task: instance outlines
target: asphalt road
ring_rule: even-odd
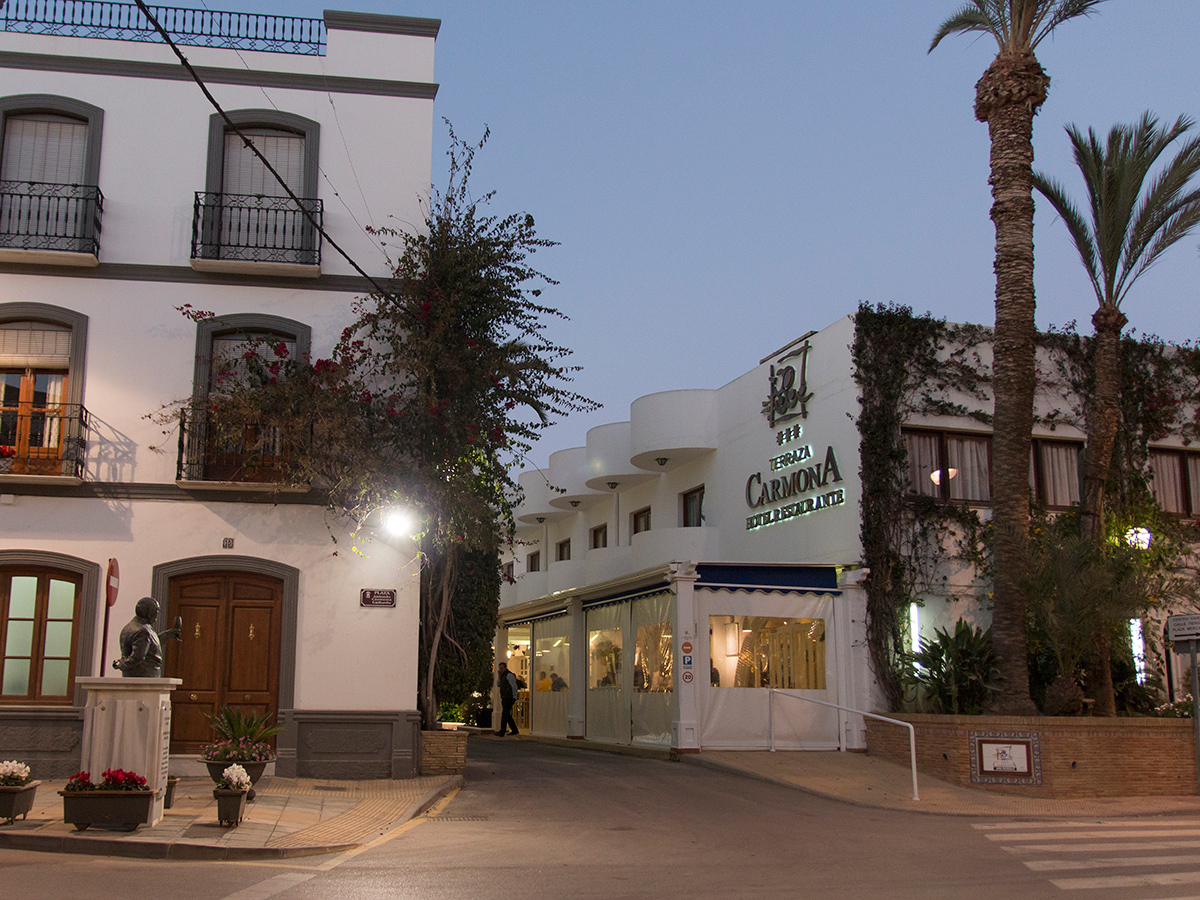
[[[135,861],[0,851],[0,897],[119,899],[148,895],[183,900],[314,900],[318,898],[456,900],[484,897],[518,897],[577,900],[635,898],[965,898],[984,900],[1081,897],[1122,900],[1196,897],[1200,891],[1200,819],[1156,819],[1039,823],[949,817],[861,808],[698,766],[484,738],[472,738],[466,787],[434,810],[364,850],[347,855],[265,863]]]

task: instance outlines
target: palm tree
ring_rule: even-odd
[[[1191,232],[1200,221],[1200,191],[1189,187],[1200,168],[1200,137],[1190,138],[1147,186],[1147,179],[1162,155],[1194,125],[1191,119],[1181,116],[1173,125],[1161,127],[1148,111],[1136,125],[1114,125],[1104,144],[1091,128],[1086,136],[1073,125],[1066,127],[1087,192],[1090,220],[1071,201],[1062,185],[1037,172],[1033,184],[1063,218],[1091,282],[1099,306],[1092,317],[1094,329],[1093,389],[1087,401],[1080,526],[1083,539],[1099,542],[1105,538],[1104,493],[1118,428],[1121,386],[1120,337],[1127,320],[1119,308],[1134,283],[1167,249]],[[1106,632],[1098,638],[1088,684],[1095,697],[1097,715],[1116,715]]]
[[[975,116],[988,125],[991,149],[992,218],[996,232],[995,271],[996,275],[993,380],[995,401],[993,431],[995,561],[993,635],[999,670],[999,690],[991,697],[990,712],[1025,715],[1036,711],[1029,697],[1025,599],[1021,577],[1028,539],[1029,513],[1028,483],[1035,382],[1035,299],[1033,275],[1032,119],[1046,98],[1049,79],[1034,54],[1038,44],[1064,22],[1090,13],[1103,0],[972,0],[940,25],[929,47],[930,52],[949,34],[987,33],[997,41],[998,54],[976,85]]]

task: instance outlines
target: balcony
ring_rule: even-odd
[[[298,203],[287,197],[196,192],[194,208],[191,265],[195,270],[244,274],[316,277],[320,275],[320,254],[323,205],[320,199],[300,199]]]
[[[98,262],[103,196],[97,186],[20,181],[0,181],[0,262],[47,263],[78,266],[96,266]]]
[[[227,489],[231,483],[248,490],[307,490],[287,485],[292,469],[289,450],[277,429],[259,424],[248,424],[233,428],[211,422],[206,406],[197,406],[181,410],[176,478],[178,484],[197,489]]]
[[[151,6],[152,14],[177,44],[183,45],[308,55],[324,55],[326,42],[323,20],[269,15]],[[7,0],[0,9],[0,31],[146,42],[163,42],[161,36],[137,6],[131,3],[98,2],[94,0]]]
[[[86,409],[80,404],[61,404],[49,409],[0,409],[0,474],[5,480],[34,481],[46,478],[71,478],[82,482],[90,417]]]

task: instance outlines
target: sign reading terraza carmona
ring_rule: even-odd
[[[745,489],[746,503],[753,510],[763,510],[747,517],[746,530],[754,530],[845,503],[845,490],[834,486],[843,481],[833,447],[828,445],[822,461],[815,460],[812,445],[806,443],[788,449],[769,460],[770,475],[756,472],[748,477]],[[769,393],[762,410],[772,429],[785,422],[807,418],[807,405],[813,395],[807,388],[807,361],[812,347],[805,339],[800,346],[789,351],[770,366],[768,375]],[[804,426],[797,422],[778,431],[774,437],[780,447],[800,441],[804,434]],[[764,509],[773,504],[784,504]]]

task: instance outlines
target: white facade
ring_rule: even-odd
[[[51,214],[16,215],[39,204],[38,177],[3,182],[0,210],[0,379],[10,374],[8,399],[39,389],[36,372],[64,370],[50,401],[70,401],[50,412],[74,423],[61,437],[38,434],[37,402],[0,403],[11,424],[0,436],[12,459],[0,464],[0,622],[16,634],[17,606],[5,611],[13,573],[73,572],[78,581],[69,678],[113,673],[118,633],[142,595],[160,600],[162,629],[179,608],[212,609],[213,621],[184,619],[184,644],[166,644],[167,675],[187,664],[188,640],[217,645],[221,666],[208,684],[185,684],[176,697],[176,753],[196,752],[179,728],[196,729],[204,703],[242,705],[277,712],[288,728],[279,738],[279,773],[407,777],[416,771],[418,566],[412,542],[356,537],[312,495],[277,488],[242,462],[216,467],[202,437],[152,418],[164,405],[204,396],[213,339],[267,334],[316,359],[328,355],[370,284],[299,216],[294,203],[269,184],[246,195],[250,225],[236,226],[238,210],[213,231],[205,201],[226,215],[233,167],[226,126],[165,43],[0,31],[0,123],[83,121],[89,164],[103,201],[98,247],[49,247],[41,232],[63,227]],[[294,192],[306,203],[322,201],[324,231],[374,278],[390,274],[385,252],[361,226],[421,222],[430,184],[436,20],[331,12],[306,26],[328,42],[315,53],[181,46],[223,109],[247,132],[296,148]],[[52,653],[42,640],[45,610],[38,606],[31,648],[6,651],[0,706],[0,753],[43,762],[42,770],[76,771],[82,696],[55,680],[48,694],[39,677]],[[4,336],[5,330],[71,333],[71,361],[40,356]],[[105,645],[101,639],[107,560],[119,562],[120,584]],[[232,594],[192,601],[179,591],[208,575]],[[395,607],[360,606],[361,590],[395,591]],[[274,594],[237,606],[243,580]],[[215,315],[200,326],[179,311],[189,306]],[[6,127],[0,153],[13,152],[20,134]]]
[[[865,596],[859,586],[858,432],[847,412],[858,408],[850,358],[854,322],[849,317],[792,342],[722,388],[649,394],[632,403],[629,421],[599,426],[588,432],[587,446],[552,453],[548,472],[525,472],[511,583],[502,588],[500,651],[528,655],[532,731],[689,750],[769,747],[820,749],[865,746],[861,717],[796,697],[863,711],[877,707],[865,661]],[[539,665],[549,658],[539,636],[571,627],[568,683],[588,687],[557,698],[537,690]],[[671,634],[674,655],[656,688],[646,674],[650,649],[637,625],[640,604],[662,596],[659,618]],[[598,634],[617,635],[621,634],[624,684],[595,685],[593,650]],[[669,728],[654,727],[644,708],[662,704]],[[801,659],[819,659],[818,675],[800,673]],[[749,640],[754,640],[763,660],[750,662]],[[765,414],[769,402],[777,402],[774,417]],[[535,553],[538,571],[529,571]]]

